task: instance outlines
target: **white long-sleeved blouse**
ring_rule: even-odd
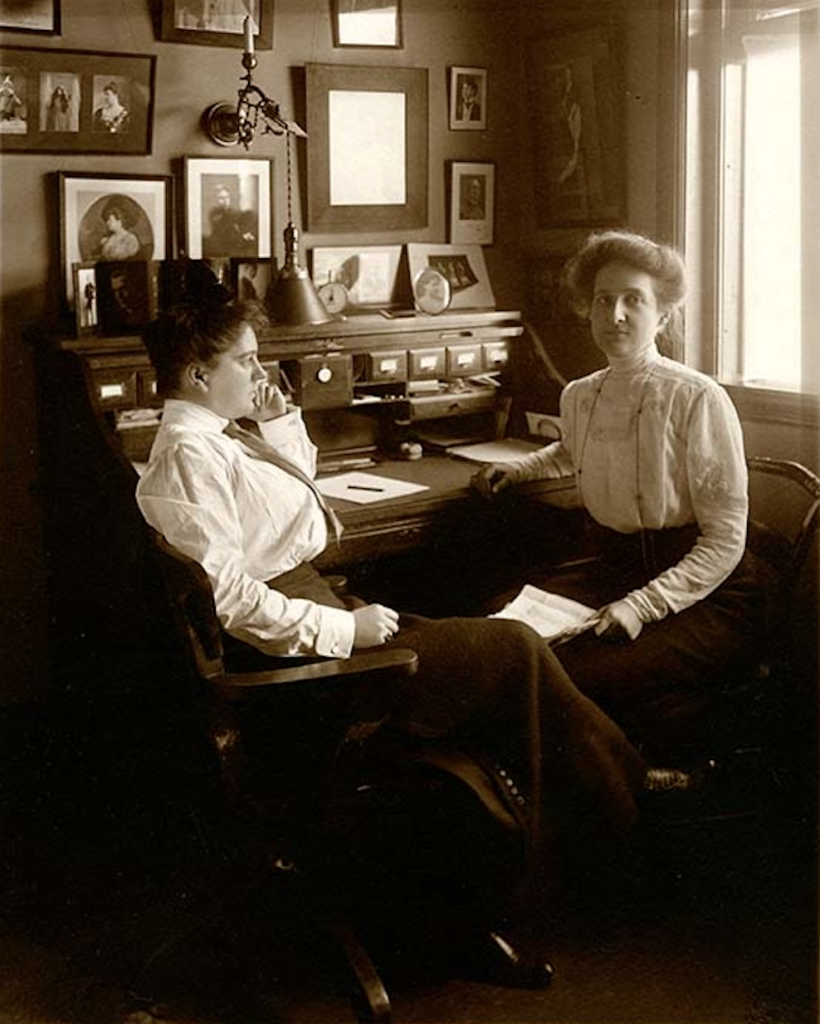
[[[353,648],[354,624],[352,613],[305,600],[288,598],[265,583],[319,555],[327,545],[327,519],[310,487],[287,472],[256,457],[243,444],[223,433],[228,421],[194,403],[173,398],[165,402],[161,424],[137,489],[137,501],[146,520],[177,548],[200,563],[210,578],[219,620],[226,631],[272,655],[349,656]],[[298,409],[259,425],[265,439],[312,477],[316,470],[316,448],[309,439]]]
[[[639,589],[624,596],[643,622],[655,621],[684,609],[707,596],[728,577],[740,561],[745,547],[748,508],[747,473],[742,433],[737,413],[724,389],[707,376],[661,355],[653,345],[632,360],[612,361],[609,367],[569,383],[562,392],[560,406],[562,438],[511,466],[514,483],[575,474],[583,504],[594,519],[602,525],[625,534],[697,524],[700,531],[695,545],[680,561]]]

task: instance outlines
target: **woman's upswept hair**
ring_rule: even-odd
[[[685,295],[686,286],[684,261],[676,249],[639,234],[620,229],[592,233],[565,266],[564,283],[573,306],[580,315],[587,316],[591,307],[596,276],[600,269],[608,263],[621,262],[648,274],[654,279],[656,296],[660,305],[670,311],[679,306]]]
[[[258,330],[266,321],[263,311],[255,304],[234,304],[187,299],[164,310],[143,332],[143,340],[156,374],[158,396],[168,396],[178,389],[185,369],[193,363],[209,365],[215,357],[233,346],[247,324]]]

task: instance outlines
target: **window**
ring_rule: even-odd
[[[726,382],[796,391],[820,391],[820,199],[820,167],[818,101],[820,94],[820,46],[816,0],[772,0],[766,5],[744,0],[690,0],[685,6],[687,49],[686,99],[685,244],[692,282],[688,313],[687,359]]]

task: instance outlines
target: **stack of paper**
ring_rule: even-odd
[[[528,624],[543,637],[554,643],[560,643],[597,624],[599,617],[595,609],[562,596],[542,590],[527,583],[522,589],[519,594],[500,611],[491,617],[518,620]]]

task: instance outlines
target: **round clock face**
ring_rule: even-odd
[[[449,281],[441,272],[431,267],[425,267],[416,276],[413,283],[413,292],[415,303],[418,309],[425,313],[436,314],[440,313],[449,306],[451,295]]]
[[[342,312],[346,308],[348,301],[348,292],[344,285],[338,282],[329,282],[318,288],[318,293],[328,312],[333,314]]]

